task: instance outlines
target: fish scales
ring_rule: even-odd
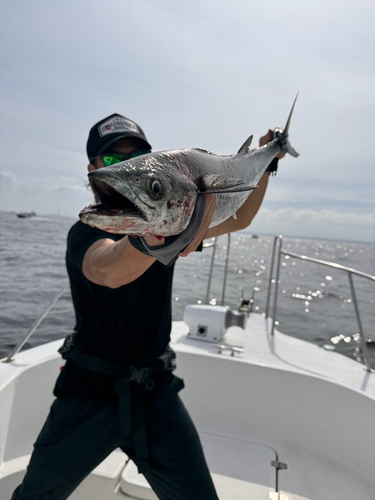
[[[216,175],[220,175],[225,179],[233,179],[242,181],[246,186],[255,188],[263,174],[274,157],[282,150],[279,144],[276,142],[251,151],[247,154],[238,154],[230,156],[220,156],[198,150],[191,150],[191,157],[190,157],[192,177],[196,179],[208,177],[208,182],[211,176]],[[230,193],[221,193],[218,189],[218,203],[210,227],[213,227],[223,222],[235,214],[251,194],[253,190],[249,190]]]

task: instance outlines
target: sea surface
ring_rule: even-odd
[[[20,219],[13,213],[0,212],[0,358],[5,357],[28,332],[58,294],[68,283],[64,259],[67,233],[75,219],[55,216]],[[282,256],[277,315],[277,328],[282,332],[336,351],[363,363],[357,323],[347,273],[290,257]],[[241,293],[249,300],[254,288],[254,312],[265,313],[269,273],[274,237],[233,232],[231,236],[227,281],[224,303],[237,310]],[[285,237],[283,241],[283,250],[341,264],[375,276],[375,244],[291,238]],[[173,319],[182,320],[186,305],[205,302],[212,248],[205,248],[202,253],[196,252],[187,258],[180,258],[176,264],[173,295]],[[25,345],[25,349],[64,337],[74,329],[75,319],[69,288]],[[367,279],[353,276],[363,329],[367,341],[372,367],[375,368],[375,283]],[[212,285],[208,299],[211,304],[221,304],[226,250],[228,242],[227,236],[218,237]]]

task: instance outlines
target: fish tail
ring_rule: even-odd
[[[292,106],[287,122],[284,129],[274,129],[274,137],[279,138],[283,151],[285,151],[294,157],[298,157],[299,153],[293,148],[289,140],[289,130],[290,124],[296,101],[298,97],[298,92],[297,95]]]

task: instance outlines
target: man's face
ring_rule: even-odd
[[[119,153],[128,154],[136,151],[142,149],[142,147],[136,139],[130,138],[121,138],[109,147],[108,151],[106,151],[107,154],[112,153]],[[95,166],[92,162],[88,166],[88,172],[102,168],[106,166],[103,160],[104,153],[95,159]]]

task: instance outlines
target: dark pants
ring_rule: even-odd
[[[119,447],[137,464],[137,456],[132,434],[129,430],[130,408],[124,413],[124,409],[81,396],[73,398],[56,399],[45,424],[34,446],[34,450],[23,482],[14,492],[11,500],[65,500],[87,475],[115,449]],[[193,423],[174,387],[178,384],[179,379],[168,373],[168,384],[163,383],[163,389],[151,391],[144,403],[145,426],[149,453],[149,467],[142,471],[160,500],[218,500],[205,460],[199,438]]]

